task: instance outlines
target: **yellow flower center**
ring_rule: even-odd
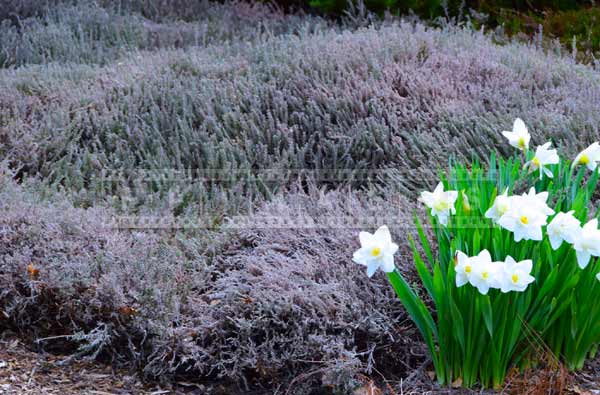
[[[587,240],[584,240],[581,245],[582,249],[585,250],[589,250],[593,248],[594,248],[593,243]]]
[[[449,205],[448,201],[444,200],[439,200],[441,201],[436,202],[434,206],[434,209],[437,211],[445,211],[449,209]]]
[[[536,167],[540,167],[540,160],[536,157],[534,157],[532,161],[533,163]]]
[[[524,149],[526,144],[525,142],[525,138],[524,137],[520,137],[518,141],[519,148],[520,147]]]
[[[372,252],[372,256],[376,257],[380,255],[381,251],[382,250],[378,247],[374,247],[376,248],[373,248]]]
[[[482,278],[485,280],[487,280],[489,276],[489,274],[486,270],[485,272],[482,272]]]
[[[589,157],[585,154],[584,154],[580,157],[579,162],[579,163],[583,165],[587,165],[591,162],[590,161]]]
[[[529,220],[527,216],[521,216],[520,220],[522,224],[527,225],[529,222]]]
[[[466,265],[464,270],[467,274],[471,273],[472,269],[470,265]]]
[[[506,213],[509,209],[509,208],[508,204],[504,203],[503,203],[498,206],[498,212],[502,215]]]
[[[517,282],[518,284],[519,278],[517,274],[513,274],[511,277],[512,281],[516,284]]]

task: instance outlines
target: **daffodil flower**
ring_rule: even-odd
[[[432,216],[437,216],[439,221],[442,225],[446,226],[448,222],[448,217],[452,214],[456,214],[455,203],[458,197],[458,191],[444,191],[444,185],[440,182],[432,193],[425,191],[421,193],[419,200],[423,202],[426,206],[430,208]]]
[[[532,260],[525,260],[517,263],[511,256],[507,256],[505,260],[502,264],[502,272],[500,278],[500,289],[503,294],[512,291],[521,292],[525,291],[529,284],[536,280],[534,277],[530,275],[532,268]]]
[[[514,147],[522,151],[528,150],[531,137],[525,124],[520,118],[517,118],[514,123],[512,132],[510,131],[503,131],[502,134],[509,140],[509,144]]]
[[[517,243],[522,240],[533,240],[540,241],[543,239],[542,228],[547,222],[547,215],[536,206],[538,200],[523,196],[513,197],[513,204],[510,210],[506,213],[498,220],[498,224],[502,227],[514,233],[514,239]]]
[[[469,277],[469,281],[472,286],[476,287],[481,294],[486,295],[490,288],[495,288],[497,285],[497,274],[499,265],[493,263],[489,251],[483,250],[478,255],[469,259],[472,263],[472,273]]]
[[[575,240],[573,246],[576,252],[577,259],[579,266],[583,269],[588,265],[592,256],[600,257],[600,230],[598,230],[598,219],[593,219],[581,228],[579,233]]]
[[[554,250],[557,250],[562,244],[565,241],[570,244],[574,243],[579,234],[581,223],[574,216],[574,211],[570,211],[567,213],[559,212],[547,226],[547,233],[551,245]]]
[[[456,262],[455,269],[456,275],[455,279],[457,287],[460,287],[468,283],[471,276],[473,272],[473,264],[471,258],[462,252],[457,250],[455,258]]]
[[[594,171],[598,165],[600,161],[600,145],[598,142],[594,142],[593,144],[577,155],[573,163],[573,167],[580,165],[586,166],[589,170]]]
[[[549,149],[552,143],[548,142],[543,145],[537,147],[535,155],[532,160],[525,164],[525,169],[529,168],[530,173],[539,169],[540,173],[540,179],[542,179],[544,173],[550,178],[553,178],[553,173],[545,166],[557,164],[561,162],[556,149]]]
[[[508,188],[506,188],[503,194],[497,196],[494,201],[493,205],[485,212],[485,217],[491,219],[496,223],[504,214],[510,210],[511,204],[511,199],[508,195]]]
[[[518,203],[523,203],[530,204],[535,207],[539,210],[546,215],[554,215],[555,211],[548,206],[547,202],[549,195],[548,191],[544,191],[539,193],[536,192],[535,187],[531,187],[527,194],[524,193],[522,196],[527,201]]]
[[[366,232],[360,232],[359,237],[361,248],[354,253],[353,260],[356,263],[367,267],[367,276],[371,278],[379,267],[385,272],[393,272],[395,268],[394,259],[394,255],[398,249],[398,245],[392,242],[391,235],[388,228],[384,225],[373,234]]]

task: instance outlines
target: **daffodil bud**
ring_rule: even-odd
[[[469,213],[471,212],[471,206],[469,202],[468,196],[466,194],[464,190],[462,192],[462,199],[463,211],[468,214]]]

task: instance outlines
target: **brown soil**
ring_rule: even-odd
[[[78,394],[101,395],[160,395],[207,394],[206,388],[199,384],[183,382],[174,383],[168,386],[144,383],[133,373],[123,370],[114,370],[108,365],[86,361],[77,361],[67,364],[65,356],[33,352],[15,337],[4,340],[0,340],[0,395],[44,395],[49,394],[72,395]],[[600,395],[600,358],[595,358],[582,372],[571,374],[562,369],[537,370],[523,374],[516,374],[508,379],[507,387],[500,394],[522,394],[535,395],[551,394]],[[438,388],[425,388],[430,381],[427,373],[423,368],[414,375],[423,377],[413,377],[410,391],[401,383],[398,392],[392,384],[379,389],[374,383],[358,389],[351,395],[394,394],[404,393],[419,394],[425,393],[434,394],[480,394],[485,392],[461,390],[457,388],[442,390]]]
[[[205,393],[202,386],[189,383],[180,383],[171,387],[163,387],[156,385],[142,383],[135,375],[125,370],[115,371],[109,366],[97,363],[81,361],[64,364],[66,357],[30,351],[18,339],[0,340],[0,395],[45,395],[49,394],[72,395],[79,394],[100,395],[160,395],[201,394]]]

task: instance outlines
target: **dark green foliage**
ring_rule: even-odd
[[[508,33],[514,34],[519,32],[523,32],[532,35],[538,33],[541,29],[545,36],[551,39],[558,39],[567,48],[574,48],[579,51],[577,59],[588,62],[593,61],[595,55],[600,49],[600,8],[596,7],[558,11],[546,11],[543,16],[531,13],[523,14],[500,11],[495,17],[498,22],[504,25]]]
[[[380,14],[387,10],[397,14],[406,14],[409,12],[415,12],[416,14],[425,18],[434,18],[438,16],[445,16],[446,10],[453,9],[457,9],[461,1],[450,1],[446,4],[441,0],[365,0],[364,5],[368,10]],[[309,0],[310,6],[325,12],[340,15],[348,8],[348,0]]]
[[[471,9],[481,12],[494,13],[502,9],[513,10],[519,12],[538,12],[551,10],[558,11],[572,10],[593,5],[592,1],[572,0],[502,0],[498,1],[480,0],[364,0],[363,4],[368,10],[378,13],[388,10],[393,13],[406,14],[411,11],[423,18],[433,18],[441,16],[456,16]],[[308,0],[311,6],[327,13],[342,14],[348,7],[350,2],[359,3],[355,0]]]
[[[530,37],[538,36],[540,29],[548,39],[558,39],[567,48],[575,46],[580,53],[578,59],[588,62],[593,61],[595,53],[600,50],[599,9],[593,1],[561,0],[516,1],[510,0],[503,1],[471,0],[366,0],[362,1],[348,0],[309,0],[310,6],[326,14],[341,15],[358,6],[364,6],[366,10],[382,16],[386,10],[396,15],[415,14],[423,19],[450,18],[469,19],[476,28],[501,28],[511,36],[525,34]]]

